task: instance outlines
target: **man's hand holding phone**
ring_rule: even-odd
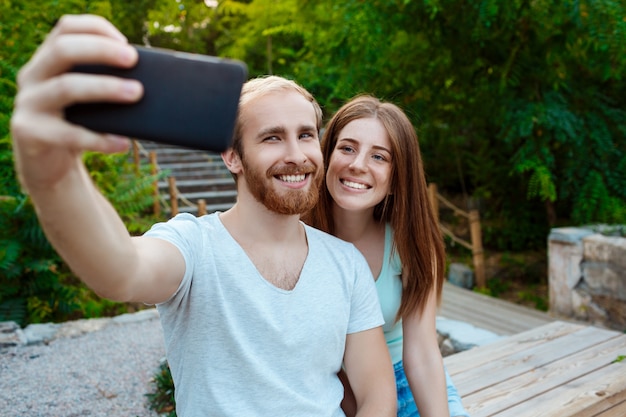
[[[69,15],[62,18],[18,75],[18,92],[11,121],[14,155],[22,183],[28,190],[52,187],[81,163],[82,151],[94,151],[110,153],[128,150],[127,137],[152,140],[177,145],[220,152],[230,146],[241,88],[247,76],[245,65],[236,61],[132,46],[112,24],[102,17],[90,15]]]
[[[130,69],[99,65],[82,65],[72,68],[75,73],[100,74],[138,80],[143,84],[144,95],[137,103],[81,103],[68,107],[65,112],[67,120],[95,131],[112,133],[164,143],[216,152],[222,152],[230,146],[237,114],[240,93],[247,76],[247,69],[242,62],[214,57],[154,48],[136,47],[139,57],[137,64]]]
[[[128,148],[128,141],[118,137],[95,132],[67,122],[64,118],[64,108],[75,103],[100,101],[130,103],[140,100],[143,94],[143,87],[140,81],[113,77],[97,77],[68,72],[71,68],[80,63],[98,64],[131,69],[137,62],[138,57],[137,50],[127,43],[126,38],[108,21],[98,16],[82,15],[78,16],[63,16],[29,61],[18,73],[18,90],[11,122],[14,156],[22,184],[29,190],[48,190],[64,179],[80,165],[82,152],[95,151],[110,153],[123,151]]]

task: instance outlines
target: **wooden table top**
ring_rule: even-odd
[[[591,326],[556,321],[443,359],[471,417],[501,416],[520,417],[577,416],[626,417],[626,334]]]

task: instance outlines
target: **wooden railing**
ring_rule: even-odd
[[[438,193],[436,184],[432,183],[428,186],[429,199],[438,223],[443,234],[448,237],[453,241],[466,248],[472,252],[473,263],[476,280],[476,284],[478,288],[484,288],[486,285],[486,281],[484,263],[484,252],[482,244],[482,236],[480,220],[480,216],[478,210],[471,210],[467,212],[460,209],[453,204]],[[469,222],[470,238],[469,242],[457,236],[448,228],[439,221],[439,216],[440,204],[445,206],[459,216],[466,218]]]
[[[198,215],[203,215],[207,214],[205,199],[199,199],[196,204],[186,199],[182,193],[177,189],[175,177],[168,177],[169,193],[169,208],[170,216],[172,217],[179,213],[178,204],[179,199],[183,199],[184,203],[191,207],[196,207]],[[133,152],[133,159],[136,169],[137,175],[139,171],[141,153],[147,153],[151,170],[151,175],[155,175],[160,172],[160,168],[158,164],[156,151],[152,151],[146,152],[137,140],[132,140]],[[159,192],[158,179],[155,179],[153,186],[153,214],[157,217],[161,215],[162,204],[167,206],[168,204],[164,200]]]

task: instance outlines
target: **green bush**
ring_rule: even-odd
[[[153,378],[152,382],[154,390],[152,393],[146,394],[150,408],[158,413],[167,417],[176,417],[175,404],[175,389],[168,362],[164,361],[160,365],[159,370]]]
[[[12,320],[22,324],[56,321],[118,314],[128,311],[125,305],[100,298],[76,278],[48,242],[40,226],[30,199],[20,191],[15,178],[9,138],[7,134],[0,142],[0,167],[4,180],[0,187],[0,321]],[[129,162],[129,156],[124,154],[112,155],[88,154],[85,159],[95,183],[118,211],[131,233],[143,233],[156,219],[146,210],[152,206],[152,184],[156,177],[147,173],[148,167],[141,168],[138,176],[134,173],[135,166]]]

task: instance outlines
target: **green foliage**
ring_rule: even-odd
[[[4,194],[8,191],[5,187],[0,193],[4,196],[0,200],[0,321],[13,320],[23,324],[50,321],[62,321],[75,318],[117,314],[127,311],[124,305],[101,299],[75,278],[47,241],[40,226],[29,198],[19,192],[13,195]],[[95,182],[100,184],[105,195],[119,200],[113,200],[116,208],[123,217],[130,232],[141,233],[155,220],[142,211],[151,205],[152,176],[135,177],[127,174],[132,168],[126,155],[100,156],[90,155],[88,163],[94,167],[98,163],[110,164],[107,172],[92,171]],[[7,140],[1,154],[6,154]]]
[[[345,2],[319,1],[300,1],[301,9],[297,21],[315,23],[303,24],[302,35],[305,42],[294,70],[297,79],[316,94],[329,114],[347,98],[361,92],[369,92],[402,105],[418,128],[429,178],[443,189],[485,200],[483,218],[497,226],[499,234],[511,236],[497,241],[488,236],[485,244],[512,250],[508,243],[518,239],[533,246],[545,245],[546,230],[560,221],[618,221],[623,218],[626,184],[625,106],[626,88],[623,75],[626,68],[626,4],[609,0],[567,2],[470,0]],[[590,192],[596,184],[605,186],[595,196]]]
[[[23,324],[114,314],[125,311],[125,305],[100,299],[74,276],[47,241],[39,224],[30,200],[22,192],[15,175],[9,128],[16,87],[17,71],[29,58],[59,17],[67,13],[94,13],[109,17],[115,9],[118,23],[123,26],[124,16],[132,16],[135,21],[144,21],[133,4],[126,4],[127,14],[120,11],[125,2],[113,1],[41,1],[34,8],[31,1],[0,1],[0,98],[0,321],[13,320]],[[86,161],[96,184],[113,203],[132,233],[141,233],[154,221],[145,209],[152,205],[152,182],[156,179],[144,168],[136,175],[127,155],[86,155]],[[143,1],[142,8],[151,3]],[[135,24],[129,21],[128,26]]]
[[[148,26],[146,21],[146,17],[151,9],[154,7],[158,0],[134,0],[131,2],[124,0],[109,0],[110,6],[110,16],[111,20],[116,26],[128,39],[131,43],[143,45],[148,33]]]
[[[150,393],[146,394],[148,401],[149,407],[161,415],[169,417],[176,417],[175,402],[175,389],[169,366],[167,362],[163,361],[160,366],[158,371],[152,379],[152,383],[154,391]]]
[[[70,274],[43,234],[32,206],[25,196],[5,196],[0,201],[0,321],[12,320],[21,324],[46,321],[55,321],[79,308],[76,289],[62,285]]]
[[[540,296],[533,292],[535,286],[530,286],[529,289],[518,292],[518,297],[520,301],[527,302],[531,303],[535,309],[546,312],[549,308],[549,301],[544,297]]]
[[[153,183],[165,175],[165,173],[153,175],[150,174],[150,166],[142,165],[136,173],[134,164],[130,163],[130,158],[128,154],[116,154],[108,155],[97,153],[87,153],[84,158],[85,164],[89,171],[94,182],[103,194],[112,204],[124,222],[130,233],[135,235],[142,234],[157,220],[148,209],[152,209],[153,199]]]
[[[302,46],[302,36],[303,26],[298,23],[297,17],[299,13],[296,0],[284,0],[280,1],[264,0],[247,1],[243,0],[225,0],[220,2],[217,9],[222,29],[216,41],[217,50],[220,55],[245,61],[249,69],[249,74],[253,77],[266,74],[278,74],[289,77],[293,77],[293,68],[299,50]]]
[[[477,291],[493,297],[497,297],[510,289],[510,284],[508,281],[498,278],[492,278],[487,280],[486,285],[487,290],[482,289],[477,289]]]
[[[164,0],[154,0],[152,7],[148,10],[146,22],[147,35],[146,39],[151,45],[166,48],[190,52],[217,55],[214,44],[219,26],[214,8],[207,7],[203,0],[182,0],[178,1]]]

